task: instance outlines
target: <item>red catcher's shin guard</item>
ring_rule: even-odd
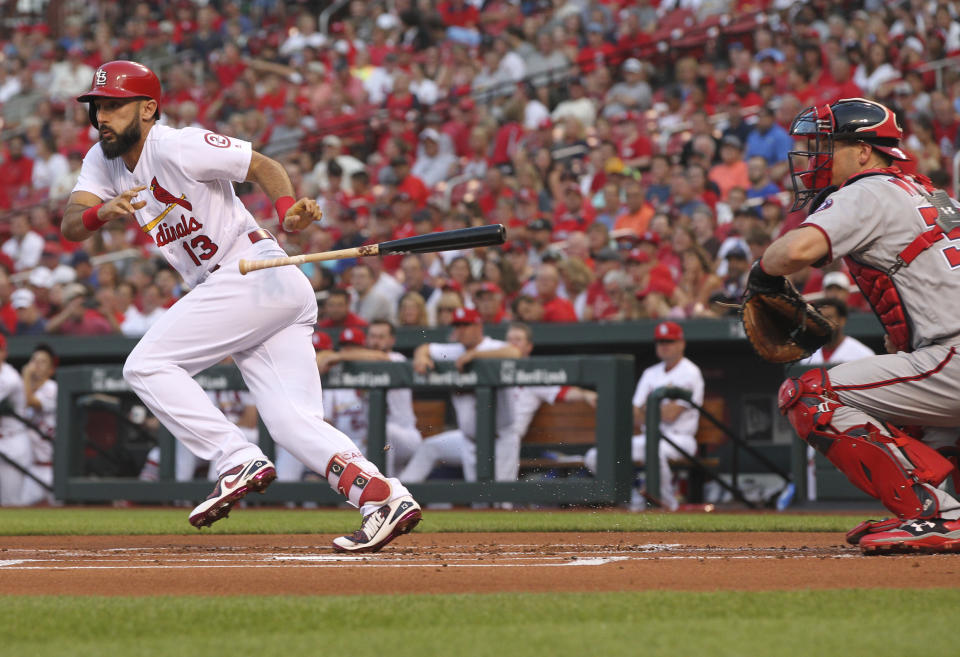
[[[939,485],[951,471],[952,464],[932,448],[893,427],[888,427],[892,435],[887,437],[873,424],[859,425],[840,432],[831,423],[834,413],[843,406],[833,395],[826,370],[819,369],[806,372],[800,377],[789,379],[781,386],[778,405],[802,439],[822,453],[856,486],[879,500],[901,519],[929,518],[939,514],[938,500],[922,484]]]
[[[392,493],[389,482],[378,472],[375,466],[358,453],[335,454],[328,465],[326,476],[332,488],[346,497],[353,504],[358,507],[368,504],[378,504],[385,503],[389,500]]]

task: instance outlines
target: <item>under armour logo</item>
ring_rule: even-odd
[[[100,86],[104,86],[107,82],[107,75],[106,71],[102,69],[97,69],[95,76],[95,85]]]
[[[926,527],[933,528],[936,526],[934,523],[927,521],[923,522],[917,522],[911,523],[911,527],[918,531],[922,531]]]

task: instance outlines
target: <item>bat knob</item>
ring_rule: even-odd
[[[247,261],[245,259],[241,259],[238,264],[239,264],[239,270],[242,276],[249,272]]]

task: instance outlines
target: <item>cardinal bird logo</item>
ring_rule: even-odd
[[[175,205],[179,205],[188,211],[192,211],[192,204],[186,200],[185,194],[181,194],[178,198],[162,187],[158,182],[156,177],[153,177],[149,187],[155,198],[162,203],[167,204],[163,212],[141,228],[143,232],[148,233],[162,221]]]

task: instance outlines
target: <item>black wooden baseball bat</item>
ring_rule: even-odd
[[[240,260],[239,265],[241,274],[272,267],[302,264],[308,262],[324,261],[382,255],[392,255],[410,253],[427,253],[499,245],[505,241],[505,227],[500,224],[488,225],[438,232],[415,236],[347,249],[254,261]]]

